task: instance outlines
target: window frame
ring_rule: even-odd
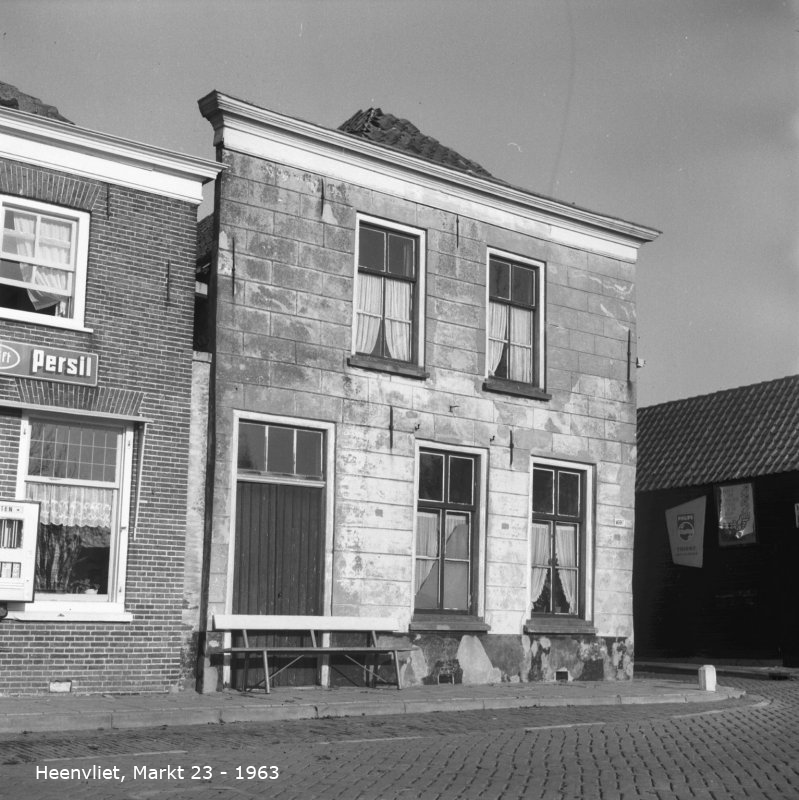
[[[424,357],[426,294],[426,232],[422,229],[357,212],[355,232],[353,310],[351,348],[348,364],[356,367],[381,370],[421,379],[429,377],[424,368]],[[396,233],[411,237],[416,240],[415,276],[413,280],[398,276],[391,279],[408,282],[413,286],[411,300],[411,357],[407,362],[387,356],[362,353],[357,350],[358,308],[359,288],[362,274],[381,276],[384,284],[388,273],[380,273],[360,265],[360,234],[362,226],[377,229],[387,234]],[[383,304],[381,326],[385,325],[385,305]]]
[[[486,282],[485,347],[484,390],[548,400],[551,396],[546,392],[546,263],[494,248],[488,248],[486,256]],[[531,366],[532,380],[528,382],[495,375],[490,369],[491,335],[490,315],[493,302],[505,304],[509,309],[516,308],[530,309],[533,313],[532,330]],[[511,269],[515,266],[529,270],[534,274],[533,305],[514,302],[512,297],[493,299],[491,292],[491,266],[493,260],[507,262]],[[508,338],[506,348],[510,344]]]
[[[410,604],[413,629],[423,629],[425,619],[451,620],[457,628],[458,619],[470,618],[476,622],[484,613],[485,556],[487,477],[487,457],[485,451],[478,448],[445,445],[440,443],[417,440],[415,458],[412,569]],[[439,608],[425,609],[416,607],[416,576],[418,516],[427,503],[445,512],[448,508],[455,513],[463,512],[466,506],[448,504],[446,500],[438,503],[419,499],[421,456],[423,452],[443,455],[447,457],[463,457],[472,459],[474,464],[473,483],[473,501],[469,508],[473,522],[470,540],[470,596],[467,610],[443,608],[443,587],[439,580]],[[441,576],[444,550],[439,546],[438,569]]]
[[[84,330],[87,274],[88,268],[88,248],[91,216],[89,212],[14,196],[0,194],[0,226],[4,226],[5,212],[8,208],[67,220],[74,225],[75,237],[74,245],[73,312],[71,317],[57,317],[30,311],[8,308],[0,306],[0,319],[12,320],[65,329]],[[2,233],[0,233],[0,257],[2,257]]]
[[[26,497],[26,485],[29,481],[29,462],[32,425],[36,422],[55,424],[75,424],[116,431],[118,446],[116,467],[117,477],[112,486],[110,482],[95,482],[77,479],[43,480],[37,477],[34,482],[61,485],[103,485],[118,491],[114,516],[109,562],[109,590],[107,595],[54,594],[36,591],[33,602],[9,604],[9,610],[14,618],[20,620],[131,621],[133,617],[125,608],[133,467],[134,426],[132,422],[104,418],[92,419],[76,415],[41,413],[31,409],[21,416],[17,476],[17,497]]]
[[[530,464],[530,479],[527,560],[526,619],[525,632],[593,632],[595,568],[595,465],[577,462],[533,457]],[[576,614],[532,611],[533,601],[533,548],[534,524],[537,513],[534,509],[535,469],[553,470],[556,475],[560,472],[580,473],[580,489],[583,505],[580,517],[563,516],[564,522],[579,519],[583,528],[578,545],[578,608]],[[552,514],[539,515],[543,521],[555,521],[559,516],[555,507]]]

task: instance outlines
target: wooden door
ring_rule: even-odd
[[[285,483],[270,483],[238,480],[237,487],[233,614],[271,614],[316,615],[323,613],[324,523],[324,487]],[[316,667],[312,660],[307,659],[278,676],[277,685],[308,685],[316,682]],[[272,644],[298,645],[311,643],[296,637],[269,637]],[[234,686],[241,681],[241,665],[234,665],[231,677]],[[251,671],[248,679],[251,684],[256,674]]]

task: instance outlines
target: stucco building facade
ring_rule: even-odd
[[[653,229],[575,207],[511,186],[395,117],[376,109],[358,113],[338,130],[325,129],[213,92],[199,102],[213,129],[219,162],[226,168],[217,181],[210,289],[212,327],[205,586],[207,623],[216,612],[387,616],[400,622],[402,640],[415,646],[402,665],[404,684],[629,678],[633,662],[632,578],[635,453],[635,266],[640,246],[658,235]],[[229,671],[204,659],[202,685],[208,691],[234,680]]]

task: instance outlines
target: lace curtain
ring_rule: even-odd
[[[499,366],[504,350],[506,342],[508,315],[508,306],[500,303],[493,302],[489,304],[489,339],[488,368],[489,374],[494,374]]]
[[[382,290],[383,278],[365,273],[358,273],[358,293],[356,315],[356,343],[355,348],[357,353],[372,354],[378,339],[382,318]]]
[[[570,613],[575,613],[577,577],[577,564],[576,531],[574,525],[557,525],[556,530],[556,544],[558,576],[568,604]]]
[[[531,603],[533,607],[540,597],[546,582],[546,578],[549,571],[550,551],[550,529],[548,523],[532,523],[532,558]]]

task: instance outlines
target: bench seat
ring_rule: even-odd
[[[243,639],[244,645],[223,646],[209,637],[206,652],[244,656],[244,692],[254,687],[248,687],[247,677],[250,657],[261,658],[264,671],[264,689],[269,694],[274,677],[304,658],[316,658],[318,664],[329,655],[339,655],[361,668],[368,683],[374,686],[377,682],[396,685],[398,689],[402,688],[398,653],[416,649],[412,646],[378,645],[377,632],[400,633],[398,623],[393,619],[369,617],[257,615],[239,615],[228,614],[213,616],[213,630],[226,634],[239,634]],[[263,634],[288,635],[310,635],[312,645],[269,645],[250,643],[250,637]],[[331,645],[317,638],[318,634],[361,633],[368,635],[369,643],[362,645]],[[395,682],[388,681],[376,672],[378,656],[389,656],[393,667]],[[290,662],[271,672],[269,656],[289,656]]]

